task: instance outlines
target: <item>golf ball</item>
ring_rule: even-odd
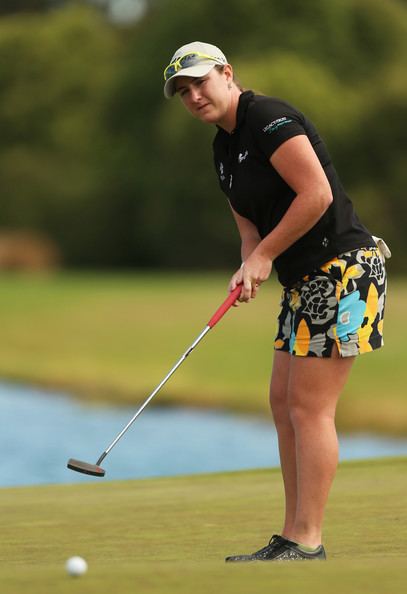
[[[66,561],[66,570],[68,574],[75,577],[83,575],[87,570],[88,566],[86,561],[82,557],[78,556],[73,556]]]

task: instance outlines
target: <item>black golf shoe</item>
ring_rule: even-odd
[[[318,560],[326,560],[326,553],[324,547],[321,545],[311,552],[303,550],[298,544],[278,535],[273,535],[268,545],[253,554],[230,556],[225,559],[226,562],[240,562],[263,561],[295,561]]]
[[[279,548],[282,543],[286,541],[282,536],[278,535],[273,535],[267,545],[261,549],[251,554],[238,555],[226,557],[225,562],[246,562],[260,560],[267,560],[271,559],[276,549]]]

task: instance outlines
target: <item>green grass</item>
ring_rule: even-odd
[[[91,484],[1,489],[0,589],[6,594],[58,594],[73,593],[207,594],[214,588],[223,594],[251,594],[282,591],[287,594],[297,594],[304,591],[325,594],[361,593],[380,594],[404,591],[405,583],[407,483],[406,457],[382,460],[346,463],[340,465],[327,510],[324,541],[330,558],[327,563],[226,565],[223,560],[226,554],[252,551],[264,544],[273,532],[280,530],[282,514],[282,486],[279,471],[271,470],[120,482],[104,482],[97,479]],[[89,572],[79,580],[68,577],[64,570],[64,560],[75,554],[83,556],[89,563]]]
[[[63,273],[53,276],[2,275],[0,296],[0,377],[69,390],[83,398],[136,404],[147,396],[201,331],[226,294],[227,274],[151,274],[108,275]],[[273,342],[280,290],[275,280],[264,285],[254,303],[231,310],[188,359],[158,397],[160,404],[186,404],[190,406],[215,407],[268,415],[267,390],[273,355]],[[385,325],[385,349],[358,358],[338,407],[338,427],[342,430],[370,429],[395,434],[405,434],[407,430],[406,374],[405,370],[407,323],[404,311],[407,298],[407,282],[394,282],[390,284]]]

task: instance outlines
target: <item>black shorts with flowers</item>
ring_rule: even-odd
[[[335,343],[341,357],[353,356],[380,348],[383,344],[383,322],[386,294],[386,275],[383,258],[376,247],[353,250],[332,259],[290,287],[284,287],[282,294],[281,311],[278,318],[278,327],[274,348],[299,356],[330,357]]]

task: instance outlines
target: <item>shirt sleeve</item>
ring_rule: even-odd
[[[304,116],[292,106],[280,100],[265,97],[251,106],[248,116],[248,121],[253,137],[254,141],[264,155],[269,159],[276,149],[280,146],[287,140],[298,135],[305,135]]]

